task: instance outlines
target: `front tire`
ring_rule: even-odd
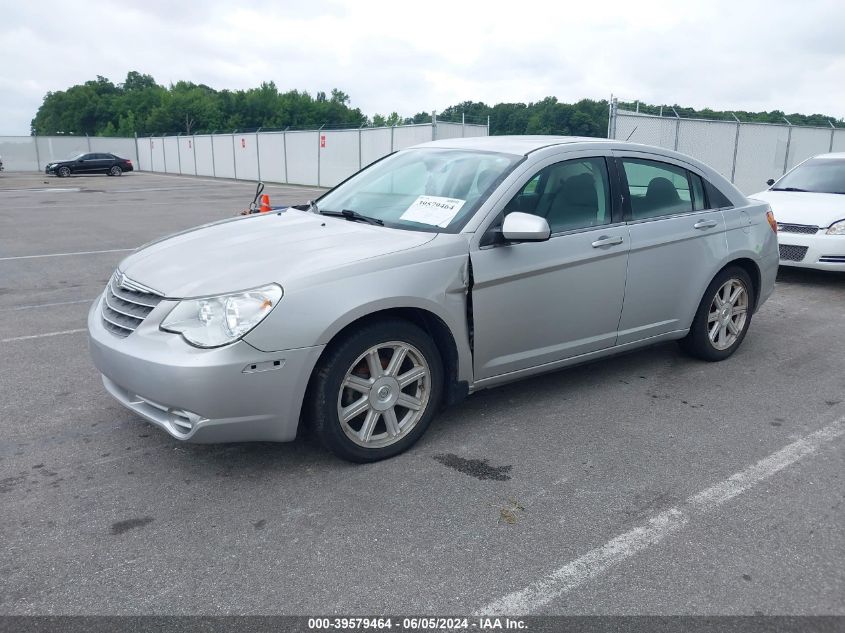
[[[700,303],[688,335],[679,342],[682,349],[692,356],[710,362],[721,361],[731,356],[741,346],[750,325],[755,298],[753,285],[750,277],[744,269],[733,265],[724,269],[711,281]]]
[[[390,319],[370,323],[332,343],[317,368],[311,386],[310,418],[317,436],[323,445],[340,458],[355,462],[373,462],[394,456],[408,449],[421,437],[429,425],[438,407],[443,387],[442,361],[437,347],[427,333],[417,326],[404,320]]]
[[[57,175],[62,178],[67,177],[71,174],[71,172],[70,168],[66,166],[61,166],[57,171]]]

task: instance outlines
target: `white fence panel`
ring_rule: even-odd
[[[674,150],[677,125],[677,120],[653,116],[628,114],[620,112],[617,118],[615,139],[656,146]]]
[[[230,134],[225,134],[221,135],[212,135],[214,158],[215,173],[216,177],[231,178],[236,178],[235,169],[233,142],[234,137]]]
[[[441,122],[437,122],[435,133],[437,140],[463,137],[464,127],[461,123]]]
[[[180,174],[179,161],[179,150],[177,137],[172,136],[170,137],[164,137],[163,142],[164,153],[165,171],[172,174]]]
[[[616,139],[643,143],[671,149],[677,146],[678,151],[702,160],[731,180],[732,171],[734,184],[745,194],[755,193],[764,188],[768,178],[776,178],[802,161],[812,156],[830,151],[845,151],[845,130],[841,129],[780,124],[746,123],[697,119],[681,119],[640,114],[619,110],[611,123],[611,132]]]
[[[431,124],[340,130],[277,132],[133,138],[117,137],[54,136],[50,137],[15,136],[0,137],[0,153],[8,171],[34,171],[43,169],[48,162],[70,158],[85,152],[108,152],[132,160],[136,170],[252,180],[261,178],[270,181],[298,184],[332,186],[363,167],[394,151],[431,140],[433,131],[441,138],[487,135],[487,126],[439,122],[436,132]],[[845,142],[844,138],[836,141],[838,147]],[[320,148],[322,138],[326,144]]]
[[[281,132],[258,133],[258,150],[261,172],[261,179],[271,182],[281,183],[286,182],[285,171],[285,134]]]
[[[831,131],[821,128],[797,127],[792,127],[792,135],[790,139],[789,152],[787,168],[790,169],[804,160],[818,154],[828,153],[830,149]]]
[[[399,126],[394,129],[394,136],[393,149],[398,150],[421,143],[432,141],[432,126],[428,124],[408,126]]]
[[[833,138],[832,147],[831,151],[836,152],[845,152],[845,129],[838,129],[834,131]]]
[[[465,137],[481,137],[488,136],[488,130],[487,125],[466,124],[464,134]]]
[[[362,167],[366,166],[388,154],[392,151],[391,147],[392,133],[390,128],[373,128],[371,129],[363,129],[361,139],[361,157]]]
[[[152,156],[151,139],[147,138],[138,138],[138,169],[142,171],[152,171]]]
[[[96,137],[90,137],[91,151],[96,152],[112,153],[122,158],[130,159],[136,168],[139,158],[134,138]]]
[[[178,141],[179,151],[178,156],[180,173],[192,175],[196,175],[195,162],[195,142],[193,136],[179,136]]]
[[[239,179],[252,180],[259,180],[258,155],[258,146],[255,133],[238,133],[234,135],[235,141],[234,151],[235,163],[235,177]]]
[[[288,168],[288,182],[293,184],[310,185],[318,185],[319,171],[318,162],[319,158],[318,153],[319,133],[315,131],[286,132]]]
[[[37,137],[37,144],[39,163],[37,169],[41,170],[45,168],[47,163],[53,161],[70,159],[81,153],[89,152],[89,139],[86,137]],[[5,153],[0,153],[4,158],[4,164],[6,161]],[[10,169],[8,163],[5,169]]]
[[[690,120],[681,120],[679,129],[678,151],[703,161],[730,180],[732,176],[734,153],[737,131],[737,124],[728,122],[709,122]]]
[[[4,137],[0,138],[0,157],[2,157],[5,169],[9,171],[40,171],[47,162],[47,159],[39,165],[38,157],[36,151],[36,146],[32,141],[31,137]]]
[[[734,184],[745,194],[756,193],[766,188],[766,181],[770,178],[776,178],[783,174],[786,155],[788,136],[788,127],[762,124],[743,124],[740,130],[739,141],[737,152],[737,163]]]
[[[319,182],[320,186],[332,187],[359,170],[359,163],[362,159],[359,149],[359,130],[345,130],[327,131],[320,132],[320,175]]]
[[[164,141],[163,137],[150,137],[151,153],[151,171],[164,172],[166,171],[165,166]]]
[[[196,174],[204,176],[215,176],[215,164],[212,146],[212,137],[209,135],[198,135],[194,137]]]

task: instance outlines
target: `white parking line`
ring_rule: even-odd
[[[0,189],[0,194],[7,193],[21,192],[32,193],[55,193],[80,192],[80,188],[22,188],[20,189]]]
[[[122,252],[126,252],[136,250],[135,248],[125,248],[121,249],[115,249],[91,251],[60,253],[34,255],[18,256],[4,257],[0,258],[0,261],[5,261],[26,259],[45,258],[87,255],[111,253]]]
[[[818,450],[821,446],[845,434],[845,416],[829,425],[796,441],[728,478],[688,498],[685,503],[656,515],[647,522],[613,539],[555,570],[527,587],[509,594],[478,610],[477,615],[526,615],[606,571],[614,565],[661,541],[667,536],[679,530],[702,514],[719,506],[768,479],[783,469]]]
[[[7,343],[19,341],[43,338],[85,332],[86,328],[81,328],[79,329],[74,329],[54,332],[32,335],[21,336],[2,339],[0,339],[0,343]]]
[[[88,303],[93,303],[94,299],[90,299],[77,300],[69,301],[55,302],[40,304],[33,304],[0,308],[0,312],[19,311],[29,309],[50,307]]]

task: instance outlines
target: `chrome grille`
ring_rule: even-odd
[[[835,255],[826,255],[820,257],[818,261],[821,263],[841,263],[845,264],[845,255],[841,256]]]
[[[807,234],[813,234],[818,233],[819,227],[810,225],[790,224],[786,224],[778,223],[778,231],[786,233]]]
[[[808,246],[785,245],[781,244],[779,247],[779,251],[780,259],[786,261],[792,261],[799,262],[803,260],[808,250]]]
[[[101,315],[105,328],[115,335],[124,338],[134,331],[164,297],[150,289],[128,279],[122,273],[115,271],[108,284],[103,298]]]

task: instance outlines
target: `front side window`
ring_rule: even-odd
[[[693,210],[692,195],[690,189],[690,182],[685,169],[670,164],[641,159],[625,158],[621,160],[628,185],[631,219],[638,220],[689,212]]]
[[[778,180],[771,189],[775,191],[800,191],[823,193],[845,194],[845,159],[823,158],[816,158],[805,162]]]
[[[604,158],[587,158],[560,162],[546,167],[534,175],[511,200],[505,208],[504,213],[521,212],[540,216],[548,221],[552,234],[608,224],[611,220],[609,178]]]
[[[411,230],[457,232],[483,202],[496,185],[522,158],[516,155],[479,151],[429,148],[401,151],[374,164],[318,199],[320,213],[333,214],[351,211],[382,221],[386,226]]]

